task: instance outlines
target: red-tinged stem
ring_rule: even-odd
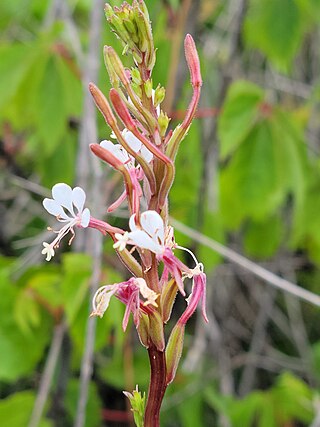
[[[157,350],[153,343],[148,350],[150,363],[151,373],[151,377],[145,413],[144,423],[144,427],[160,427],[160,410],[164,395],[167,387],[166,380],[166,366],[165,353]]]

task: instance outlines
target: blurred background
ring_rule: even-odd
[[[208,277],[207,307],[210,323],[206,326],[196,314],[188,326],[183,357],[175,383],[169,387],[163,407],[162,422],[163,427],[277,427],[320,426],[320,362],[319,303],[320,283],[320,129],[319,110],[320,88],[320,2],[314,0],[147,0],[158,50],[153,83],[166,85],[167,93],[163,108],[171,116],[173,126],[183,119],[191,94],[188,72],[182,49],[185,33],[191,33],[195,38],[201,59],[204,84],[197,116],[178,153],[176,179],[171,195],[170,213],[176,226],[176,240],[181,245],[190,247],[204,264]],[[105,215],[106,206],[122,192],[119,176],[89,154],[88,144],[109,138],[110,132],[93,105],[87,89],[88,81],[94,81],[107,94],[110,85],[103,61],[103,44],[113,45],[121,54],[120,43],[111,32],[103,16],[103,0],[1,0],[0,5],[0,270],[0,425],[8,427],[67,427],[132,426],[129,408],[122,391],[133,390],[137,383],[142,391],[147,391],[149,371],[146,351],[140,347],[134,328],[122,333],[121,324],[124,307],[115,300],[102,320],[89,320],[90,294],[96,286],[126,279],[126,273],[113,251],[111,241],[101,238],[95,230],[78,230],[72,249],[65,244],[49,264],[41,256],[42,242],[48,239],[47,226],[55,226],[40,203],[56,182],[83,186],[88,196],[87,205],[96,217]],[[279,284],[278,276],[307,290],[310,303],[272,286]],[[107,217],[110,223],[126,228],[127,214],[124,208]],[[235,253],[241,254],[253,261],[246,269]],[[222,257],[216,240],[233,251]],[[177,299],[177,314],[185,302]]]

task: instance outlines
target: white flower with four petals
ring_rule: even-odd
[[[54,249],[58,247],[61,239],[71,231],[72,236],[69,242],[70,245],[74,237],[74,227],[76,226],[84,228],[88,227],[90,220],[90,212],[88,208],[84,208],[84,204],[86,199],[86,195],[83,189],[79,187],[72,188],[68,185],[64,183],[58,183],[52,187],[52,199],[46,198],[43,201],[43,205],[47,212],[55,216],[58,221],[66,224],[58,231],[54,231],[57,235],[53,242],[49,244],[45,242],[43,244],[44,248],[41,253],[45,255],[48,262],[54,255]]]
[[[108,140],[103,140],[100,144],[100,146],[106,149],[125,165],[126,165],[127,169],[131,169],[135,167],[135,160],[124,148],[121,144],[115,144]],[[153,159],[153,155],[131,131],[125,129],[122,131],[122,135],[127,143],[134,152],[138,153],[149,163]],[[111,134],[111,138],[115,138],[115,135]]]

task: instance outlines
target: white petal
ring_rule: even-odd
[[[79,213],[81,213],[83,210],[84,204],[86,199],[86,195],[84,191],[81,187],[75,187],[72,191],[72,199],[73,203],[76,207]]]
[[[137,214],[133,214],[133,216],[132,214],[129,220],[129,226],[131,231],[139,230],[139,229],[136,224],[135,221],[135,215]]]
[[[129,241],[129,243],[139,247],[143,249],[146,249],[151,251],[157,254],[163,252],[163,251],[162,247],[158,244],[145,232],[141,230],[137,230],[132,232],[128,233]]]
[[[54,200],[47,198],[45,198],[42,203],[43,203],[44,208],[46,209],[48,213],[57,217],[58,216],[59,216],[64,219],[69,220],[71,219],[66,215],[66,214],[60,204],[58,203]]]
[[[132,132],[125,129],[122,133],[123,136],[126,141],[130,147],[133,151],[138,152],[141,148],[142,144],[141,142]]]
[[[146,147],[143,145],[142,144],[141,151],[141,155],[148,163],[153,159],[153,155],[151,151]]]
[[[100,145],[101,146],[107,150],[123,163],[127,163],[130,158],[128,154],[123,148],[120,144],[114,144],[110,141],[105,140],[101,142]]]
[[[89,226],[88,225],[90,221],[90,210],[87,208],[85,208],[82,213],[81,216],[81,223],[80,221],[81,226],[85,228]]]
[[[164,243],[164,225],[163,221],[161,217],[156,211],[150,210],[149,211],[143,212],[141,215],[140,220],[142,228],[143,228],[158,244],[160,239],[160,244],[163,245]]]
[[[59,183],[55,185],[54,185],[52,189],[52,191],[53,199],[59,203],[62,206],[68,209],[73,216],[75,216],[72,204],[72,190],[70,186],[64,183]]]

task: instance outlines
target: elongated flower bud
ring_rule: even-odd
[[[162,318],[158,312],[155,311],[149,315],[149,323],[150,325],[149,330],[149,334],[152,341],[159,351],[164,351],[165,345],[164,333],[163,326]]]
[[[177,323],[173,329],[170,336],[166,349],[166,358],[167,374],[166,378],[167,384],[171,383],[175,377],[176,372],[182,354],[184,338],[185,327],[183,324]]]
[[[89,83],[89,89],[99,110],[100,110],[106,121],[111,128],[115,126],[117,126],[117,121],[107,100],[103,93],[92,83]]]
[[[200,63],[199,58],[195,44],[193,39],[191,35],[189,34],[188,33],[185,39],[184,45],[185,49],[185,54],[187,62],[190,72],[191,79],[191,83],[193,87],[202,85],[202,81],[200,69]]]

